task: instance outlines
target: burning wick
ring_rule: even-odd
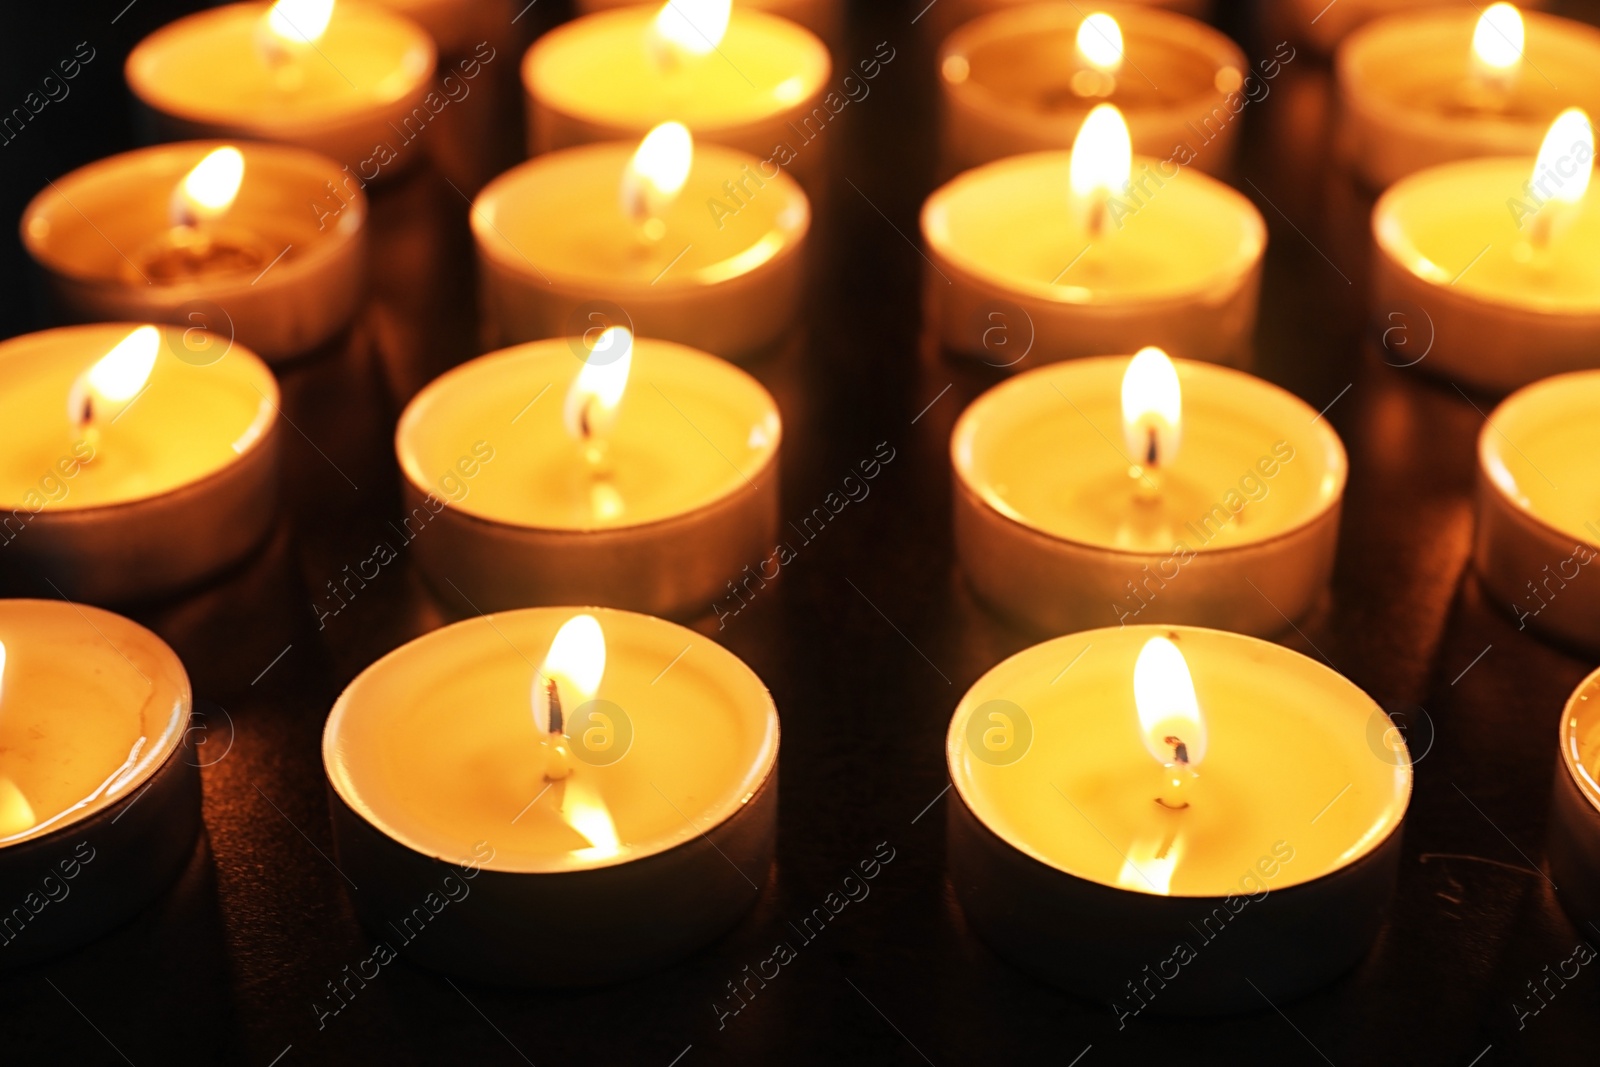
[[[74,440],[88,444],[92,455],[98,448],[101,427],[115,421],[143,391],[154,367],[161,340],[161,333],[154,326],[141,326],[132,332],[76,379],[68,393],[67,412]]]
[[[610,327],[600,334],[567,394],[564,410],[564,420],[570,437],[581,446],[586,465],[595,481],[610,480],[610,441],[617,417],[617,410],[625,390],[631,366],[633,341],[632,333],[626,327]]]
[[[1162,783],[1154,802],[1171,811],[1182,811],[1190,806],[1189,794],[1198,778],[1198,766],[1204,758],[1207,745],[1207,731],[1186,660],[1174,640],[1177,634],[1150,637],[1140,652],[1134,668],[1134,696],[1145,748],[1161,767]],[[1172,846],[1170,840],[1161,846],[1163,853]]]
[[[1182,810],[1189,807],[1189,802],[1186,798],[1185,785],[1198,778],[1198,773],[1190,767],[1187,743],[1177,736],[1167,735],[1163,741],[1172,748],[1172,761],[1163,764],[1165,786],[1161,795],[1156,797],[1157,803],[1171,810]],[[1160,852],[1166,852],[1165,846]]]
[[[1181,389],[1176,369],[1168,356],[1158,347],[1146,347],[1133,357],[1122,379],[1121,398],[1125,441],[1132,456],[1137,457],[1128,470],[1134,489],[1135,500],[1142,504],[1153,504],[1161,495],[1162,469],[1171,463],[1178,450],[1181,426]]]
[[[1126,186],[1131,175],[1132,153],[1130,133],[1121,112],[1112,104],[1104,103],[1095,106],[1085,119],[1074,140],[1069,167],[1069,183],[1073,201],[1091,243],[1103,236],[1113,220],[1111,214],[1112,196]]]
[[[606,655],[605,637],[597,618],[583,613],[571,618],[557,631],[542,665],[535,674],[532,687],[532,712],[544,764],[543,777],[549,783],[562,782],[574,771],[571,740],[567,733],[561,686],[568,686],[569,698],[575,695],[580,702],[592,699],[604,674]]]
[[[693,139],[687,127],[677,122],[666,122],[652,129],[643,139],[624,172],[619,193],[623,213],[636,225],[641,245],[651,247],[665,236],[667,228],[665,217],[685,185],[692,165],[694,152]]]
[[[563,780],[571,773],[572,756],[569,739],[564,728],[564,717],[557,682],[553,679],[545,679],[545,688],[549,717],[548,732],[541,742],[547,753],[544,775],[545,779],[552,782]]]
[[[731,16],[732,0],[668,0],[659,11],[653,23],[649,43],[651,52],[659,68],[670,75],[686,63],[706,56],[718,49],[726,33]]]
[[[256,33],[257,48],[267,66],[272,70],[277,88],[284,92],[293,92],[302,87],[305,81],[305,71],[301,61],[304,54],[316,48],[316,43],[325,32],[333,12],[336,0],[277,0],[262,19]]]

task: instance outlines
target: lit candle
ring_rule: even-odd
[[[806,176],[818,174],[823,153],[808,144],[802,126],[821,102],[831,71],[828,49],[813,33],[796,24],[748,7],[731,8],[731,0],[673,0],[658,7],[633,5],[578,18],[541,37],[526,54],[522,72],[528,99],[529,143],[532,155],[591,142],[636,139],[664,121],[681,121],[701,140],[724,145]],[[721,177],[737,179],[738,169]]]
[[[1444,6],[1437,0],[1339,0],[1334,5],[1322,0],[1284,0],[1271,6],[1262,13],[1274,21],[1274,33],[1283,33],[1325,55],[1333,53],[1345,38],[1369,23],[1389,16],[1414,13],[1424,9]],[[1525,0],[1521,5],[1525,9],[1538,9],[1547,6],[1546,0]],[[1480,13],[1483,7],[1472,5]]]
[[[1593,459],[1600,447],[1600,428],[1593,417],[1600,400],[1600,370],[1561,374],[1521,389],[1501,403],[1488,418],[1478,439],[1477,529],[1474,558],[1483,585],[1500,607],[1510,611],[1521,629],[1531,628],[1574,646],[1600,651],[1600,600],[1590,586],[1600,583],[1589,571],[1600,547],[1600,477]]]
[[[122,617],[95,608],[53,600],[0,600],[0,894],[10,902],[0,934],[0,962],[10,965],[30,962],[71,949],[126,921],[160,894],[190,859],[200,821],[200,786],[196,760],[186,739],[191,703],[189,680],[175,653],[152,633]]]
[[[1109,1006],[1119,1015],[1240,1011],[1304,994],[1352,967],[1372,946],[1394,887],[1412,778],[1410,759],[1398,730],[1371,698],[1333,670],[1275,644],[1215,630],[1138,626],[1087,631],[1031,647],[989,671],[963,696],[949,727],[946,750],[951,782],[948,861],[951,881],[971,927],[1002,956],[1052,983]]]
[[[917,21],[928,40],[936,44],[944,41],[954,32],[973,21],[989,14],[1038,5],[1039,0],[939,0],[927,9]],[[1162,9],[1183,14],[1195,19],[1204,19],[1209,15],[1212,5],[1211,0],[1122,0],[1112,5],[1120,10],[1136,7]]]
[[[366,198],[359,187],[342,188],[339,165],[312,153],[286,146],[189,142],[156,146],[104,159],[57,179],[38,194],[23,215],[21,231],[27,249],[44,273],[52,296],[66,317],[80,321],[115,321],[146,318],[188,327],[197,326],[234,338],[271,360],[285,360],[325,344],[349,325],[358,308],[364,283]]]
[[[412,400],[400,419],[396,442],[416,560],[437,593],[461,610],[494,610],[540,604],[590,603],[689,618],[707,613],[749,566],[769,554],[777,532],[779,415],[771,395],[748,374],[712,356],[668,342],[633,338],[621,327],[601,332],[590,351],[579,338],[535,342],[478,358],[436,379]]]
[[[1417,367],[1486,391],[1505,392],[1549,375],[1600,365],[1600,204],[1588,194],[1594,151],[1593,129],[1585,112],[1570,108],[1552,123],[1537,157],[1467,160],[1431,168],[1401,180],[1384,193],[1373,209],[1372,226],[1377,251],[1373,273],[1373,307],[1379,317],[1396,308],[1422,308],[1432,329],[1433,345]]]
[[[1267,227],[1248,199],[1215,179],[1165,160],[1131,156],[1127,125],[1113,104],[1100,104],[1088,114],[1071,151],[1041,152],[1000,160],[962,174],[932,194],[923,207],[921,225],[929,262],[925,287],[930,329],[949,350],[988,359],[994,355],[987,342],[997,326],[1033,343],[1029,351],[1036,362],[1129,350],[1150,342],[1195,359],[1243,366],[1249,361]]]
[[[12,585],[94,602],[124,602],[175,592],[236,563],[265,538],[276,513],[278,387],[269,369],[243,346],[194,330],[103,323],[52,330],[0,342],[0,544],[5,550],[5,576]]]
[[[527,161],[489,184],[475,202],[471,217],[479,257],[485,337],[490,346],[583,333],[597,323],[590,311],[606,308],[608,323],[737,359],[774,346],[789,333],[803,284],[803,249],[812,216],[807,196],[787,174],[739,151],[697,143],[683,124],[665,122],[637,144],[614,143],[563,150]]]
[[[1106,625],[1163,622],[1197,624],[1263,635],[1275,633],[1313,608],[1331,575],[1348,461],[1336,433],[1309,406],[1279,388],[1243,373],[1188,361],[1173,361],[1153,347],[1133,357],[1104,357],[1054,364],[1016,376],[985,393],[960,416],[951,439],[956,550],[967,580],[986,603],[1042,632],[1060,633]]]
[[[1523,15],[1509,2],[1486,7],[1435,8],[1378,20],[1351,35],[1338,49],[1337,74],[1341,103],[1341,149],[1360,178],[1378,190],[1426,167],[1466,158],[1533,154],[1552,119],[1571,102],[1600,107],[1600,84],[1594,73],[1600,62],[1600,30],[1575,21],[1539,14]]]
[[[1548,868],[1557,896],[1576,925],[1591,921],[1600,913],[1600,670],[1586,677],[1565,705],[1558,731],[1559,748],[1547,844]]]
[[[336,159],[364,184],[400,172],[419,155],[413,145],[434,114],[423,104],[432,84],[436,60],[435,46],[425,31],[406,17],[353,0],[279,0],[275,3],[235,3],[185,16],[150,35],[131,51],[125,68],[129,87],[150,114],[161,138],[248,138],[301,145]]]
[[[1177,158],[1212,172],[1226,170],[1233,159],[1240,123],[1236,120],[1246,98],[1241,92],[1249,67],[1240,49],[1224,35],[1195,20],[1166,12],[1113,5],[1117,14],[1073,5],[1037,4],[1009,9],[970,22],[946,40],[939,51],[942,155],[950,172],[1032,151],[1070,148],[1087,112],[1100,102],[1114,102],[1128,119],[1134,151],[1150,157]]]
[[[842,0],[735,0],[734,7],[749,7],[802,25],[836,49],[843,44],[844,17]],[[639,0],[577,0],[576,7],[579,14],[585,15],[631,5]]]
[[[389,654],[361,674],[339,698],[325,728],[322,757],[332,789],[335,846],[341,869],[359,890],[351,896],[363,921],[386,945],[426,965],[486,982],[553,987],[613,981],[666,964],[712,939],[735,922],[767,883],[776,833],[778,718],[769,693],[751,670],[725,649],[694,632],[648,616],[601,609],[542,608],[479,617],[432,632]],[[426,933],[418,929],[414,911],[430,896],[447,903],[425,912]]]

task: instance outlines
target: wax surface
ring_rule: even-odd
[[[1484,433],[1479,442],[1479,461],[1499,489],[1525,511],[1574,539],[1574,544],[1600,545],[1600,470],[1594,458],[1600,450],[1600,425],[1594,418],[1600,407],[1600,371],[1569,373],[1541,381],[1512,395],[1491,415],[1492,432]]]
[[[563,422],[563,401],[582,364],[566,339],[556,339],[523,345],[474,360],[432,382],[408,407],[397,430],[397,448],[403,470],[412,482],[471,515],[498,522],[549,529],[591,530],[637,526],[697,510],[744,488],[763,475],[779,447],[780,423],[774,400],[753,378],[726,362],[670,342],[636,339],[629,382],[618,409],[610,446],[611,486],[620,507],[612,513],[596,504],[595,480]],[[470,480],[462,478],[457,462],[471,457],[477,441],[489,444],[495,454]],[[467,488],[464,496],[449,487],[460,484]]]
[[[1138,501],[1122,427],[1120,388],[1128,357],[1107,357],[1057,363],[1017,377],[986,393],[963,414],[951,441],[957,474],[992,507],[1016,521],[1054,537],[1097,546],[1144,552],[1168,552],[1180,541],[1193,551],[1259,542],[1294,530],[1324,513],[1341,495],[1348,467],[1341,443],[1317,413],[1289,394],[1242,372],[1177,360],[1183,402],[1182,439],[1175,459],[1161,471],[1159,492],[1153,501]]]
[[[958,266],[1005,289],[1028,293],[1042,299],[1085,304],[1174,297],[1223,288],[1256,264],[1267,234],[1259,213],[1238,193],[1188,166],[1167,180],[1138,206],[1125,198],[1129,211],[1097,238],[1090,236],[1072,205],[1069,181],[1070,151],[1051,151],[1011,157],[968,171],[934,193],[924,205],[923,228],[931,246]],[[1145,163],[1160,177],[1157,160],[1134,157],[1133,174],[1137,180]]]
[[[164,339],[146,389],[114,421],[104,424],[90,463],[79,462],[66,402],[75,379],[138,327],[133,323],[62,328],[24,336],[0,347],[0,508],[58,512],[125,503],[166,493],[213,475],[259,443],[277,415],[278,389],[273,375],[258,358],[236,343],[220,360],[202,367],[178,358],[175,352],[185,352],[181,327],[161,327]]]
[[[190,697],[188,679],[176,655],[151,632],[119,616],[96,608],[55,601],[0,600],[0,640],[5,646],[4,672],[0,676],[0,789],[7,780],[23,795],[37,820],[31,827],[0,837],[0,846],[37,836],[83,818],[138,788],[181,742],[188,720]]]
[[[1569,771],[1591,803],[1600,809],[1600,680],[1591,675],[1573,696],[1564,712],[1560,733],[1563,758]]]
[[[676,120],[699,132],[734,127],[779,115],[814,95],[827,79],[831,65],[826,47],[812,34],[794,23],[742,7],[734,9],[726,34],[717,49],[702,57],[685,57],[672,71],[665,70],[652,49],[657,5],[637,5],[585,16],[567,23],[542,37],[526,55],[523,80],[535,97],[558,110],[620,129],[647,129],[664,121]]]
[[[1449,164],[1415,174],[1391,187],[1374,210],[1374,232],[1385,251],[1420,278],[1455,289],[1487,303],[1555,313],[1600,311],[1600,195],[1587,195],[1570,207],[1553,202],[1541,210],[1562,213],[1571,223],[1541,252],[1532,252],[1527,244],[1533,216],[1529,211],[1512,212],[1512,200],[1534,207],[1522,185],[1534,176],[1534,158],[1481,159]]]
[[[81,168],[40,191],[25,215],[24,234],[30,253],[60,274],[79,279],[147,286],[145,257],[171,226],[169,203],[175,186],[211,151],[229,142],[205,141],[165,145],[112,157]],[[347,176],[332,162],[309,152],[283,146],[246,143],[238,146],[245,158],[245,175],[238,194],[222,223],[230,231],[248,235],[269,260],[281,255],[270,267],[279,278],[310,266],[361,229],[363,209],[339,209],[340,201],[327,191],[329,181],[344,195]],[[249,284],[253,276],[245,276],[238,283]]]
[[[949,731],[947,749],[954,784],[963,800],[1000,837],[1050,866],[1104,885],[1178,896],[1206,896],[1245,891],[1240,880],[1282,841],[1295,851],[1268,884],[1279,889],[1315,879],[1354,861],[1377,846],[1398,826],[1410,799],[1410,758],[1382,746],[1388,719],[1371,699],[1335,672],[1272,643],[1218,631],[1136,626],[1071,635],[1031,648],[993,668],[961,701]],[[1208,746],[1185,811],[1172,813],[1155,803],[1161,770],[1141,741],[1132,686],[1134,663],[1147,638],[1174,634],[1190,668],[1208,732]],[[983,762],[968,745],[968,716],[996,698],[1017,703],[1030,719],[1034,736],[1025,756],[1006,766]],[[1168,834],[1177,835],[1167,862],[1152,858]]]
[[[493,870],[537,872],[594,868],[653,854],[695,838],[735,813],[769,775],[777,759],[777,714],[760,680],[732,654],[693,632],[651,617],[604,609],[540,608],[476,618],[434,631],[380,660],[356,679],[339,699],[324,731],[324,761],[334,787],[346,802],[389,835],[418,851],[459,863],[482,841],[494,848]],[[608,661],[596,698],[618,704],[631,722],[634,738],[626,755],[605,767],[576,761],[572,775],[546,792],[529,701],[531,682],[559,626],[581,610],[597,616],[605,635]],[[597,846],[602,811],[617,834],[616,847]]]
[[[472,220],[479,245],[511,268],[576,282],[659,290],[721,282],[749,272],[798,245],[810,224],[809,203],[797,184],[783,172],[767,178],[776,169],[739,152],[703,142],[696,144],[692,169],[681,193],[661,218],[666,227],[659,240],[646,241],[620,206],[619,187],[637,145],[618,143],[574,148],[543,155],[501,176],[480,194]],[[745,191],[731,196],[724,183],[742,184]]]
[[[414,91],[433,68],[433,43],[415,24],[372,5],[337,3],[325,34],[294,60],[302,80],[293,88],[282,87],[256,44],[259,24],[269,4],[241,3],[201,12],[173,22],[145,39],[129,56],[128,76],[143,98],[164,112],[221,125],[293,127],[341,118],[400,100]]]

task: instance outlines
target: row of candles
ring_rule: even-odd
[[[1226,37],[1168,10],[1043,4],[994,13],[954,33],[939,52],[948,159],[968,168],[927,199],[928,327],[950,352],[981,355],[993,306],[1025,312],[1041,360],[972,403],[951,434],[957,556],[972,587],[991,606],[1055,638],[1001,663],[972,686],[949,725],[951,879],[976,931],[1020,965],[1099,1000],[1220,908],[1236,915],[1240,871],[1275,889],[1202,965],[1218,975],[1162,1005],[1212,1011],[1253,1003],[1243,971],[1273,998],[1304,992],[1354,964],[1376,935],[1396,873],[1412,773],[1403,742],[1374,701],[1332,670],[1262,639],[1309,610],[1328,584],[1347,463],[1335,431],[1302,401],[1246,372],[1267,228],[1251,202],[1199,168],[1227,172],[1229,140],[1180,160],[1170,142],[1235,108],[1254,73]],[[447,372],[410,401],[394,439],[408,511],[432,524],[415,560],[441,597],[480,616],[430,633],[372,664],[335,704],[323,741],[339,859],[375,929],[429,894],[444,862],[481,875],[483,888],[414,950],[422,962],[471,977],[545,985],[606,981],[669,961],[732,925],[753,898],[775,850],[778,714],[760,680],[716,643],[660,617],[694,618],[777,540],[781,416],[771,394],[732,361],[766,350],[792,327],[818,157],[778,151],[829,98],[829,48],[801,25],[745,7],[679,1],[589,14],[537,41],[523,63],[536,156],[483,188],[472,208],[488,334],[507,347]],[[236,140],[172,143],[105,160],[56,181],[25,213],[22,236],[69,313],[82,319],[179,321],[196,299],[225,308],[234,341],[178,326],[95,323],[0,343],[8,557],[78,601],[118,604],[189,588],[253,552],[273,519],[280,415],[273,369],[337,339],[360,302],[367,185],[349,166],[426,101],[436,64],[428,36],[401,16],[343,0],[220,7],[159,30],[129,57],[128,82],[166,130]],[[1387,188],[1373,212],[1378,302],[1406,297],[1432,309],[1439,336],[1427,369],[1510,395],[1480,437],[1478,570],[1505,600],[1588,542],[1591,427],[1600,327],[1587,115],[1526,87],[1519,64],[1592,61],[1583,32],[1497,3],[1482,14],[1393,15],[1353,33],[1336,61],[1362,175]],[[15,599],[0,606],[0,886],[19,884],[91,833],[136,892],[33,930],[18,958],[61,950],[137,907],[180,859],[170,828],[197,824],[195,769],[183,756],[190,696],[181,663],[154,634],[96,607]],[[1600,673],[1563,714],[1554,862],[1580,912],[1600,906]],[[1600,648],[1594,601],[1560,596],[1530,620],[1561,640]],[[620,305],[631,322],[573,339],[572,316],[594,300]],[[1434,50],[1422,67],[1392,62],[1406,41]],[[792,3],[825,24],[832,5]],[[1440,133],[1420,158],[1412,130]]]

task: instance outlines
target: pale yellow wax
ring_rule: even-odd
[[[439,377],[412,401],[399,421],[395,445],[405,477],[469,515],[509,525],[575,531],[633,527],[690,513],[746,489],[774,461],[782,427],[774,399],[754,378],[722,360],[670,342],[635,338],[630,376],[609,439],[606,491],[596,493],[597,479],[563,421],[563,402],[583,362],[581,342],[558,339],[531,343],[476,359]],[[494,452],[469,480],[462,478],[458,462],[479,455],[479,441]],[[465,483],[464,497],[445,487]]]
[[[1146,164],[1165,185],[1149,180],[1149,195],[1118,192],[1114,205],[1120,221],[1112,221],[1098,237],[1088,232],[1069,186],[1070,151],[1049,151],[1007,158],[970,170],[935,192],[923,206],[923,230],[931,246],[956,266],[1003,289],[1042,300],[1076,304],[1112,304],[1142,302],[1227,291],[1258,262],[1266,240],[1265,224],[1247,199],[1229,187],[1194,170],[1139,156],[1132,160],[1132,179],[1139,182]]]
[[[1101,357],[1053,364],[1011,379],[982,396],[963,413],[951,440],[952,457],[957,475],[997,512],[1052,537],[1098,547],[1140,552],[1170,552],[1179,544],[1192,551],[1213,551],[1268,541],[1307,525],[1338,503],[1347,476],[1347,460],[1336,434],[1309,406],[1275,386],[1242,372],[1184,360],[1175,360],[1182,392],[1181,442],[1175,457],[1158,471],[1159,488],[1151,493],[1130,475],[1131,461],[1122,431],[1121,384],[1129,357]]]
[[[436,56],[430,37],[411,20],[357,0],[338,0],[325,33],[311,45],[296,41],[293,85],[284,85],[257,43],[269,3],[235,3],[184,17],[147,36],[129,55],[126,76],[141,100],[163,112],[207,125],[273,131],[292,139],[314,135],[318,127],[384,108],[415,94],[432,75]]]
[[[1522,189],[1535,172],[1535,159],[1531,156],[1470,160],[1442,165],[1414,174],[1391,187],[1374,207],[1374,235],[1383,252],[1417,277],[1489,304],[1558,314],[1600,312],[1600,196],[1586,195],[1573,205],[1552,201],[1538,211],[1560,214],[1565,220],[1542,252],[1529,249],[1527,236],[1534,226],[1536,202]]]
[[[138,327],[134,324],[110,324],[52,330],[17,338],[0,345],[0,519],[14,513],[63,512],[128,503],[161,495],[199,482],[233,464],[258,445],[276,417],[279,394],[275,377],[261,360],[237,343],[218,361],[202,366],[181,359],[173,353],[187,353],[181,327],[160,327],[164,339],[145,390],[113,420],[98,420],[99,440],[87,447],[73,431],[66,403],[75,380]]]
[[[743,7],[734,8],[724,39],[707,55],[678,58],[668,70],[660,63],[653,24],[660,7],[642,4],[580,17],[546,34],[528,51],[523,68],[524,83],[535,98],[558,111],[619,131],[645,131],[664,121],[680,121],[696,133],[714,137],[717,130],[753,124],[783,114],[819,92],[831,70],[827,49],[816,36],[795,23]]]
[[[1600,470],[1595,457],[1600,454],[1600,426],[1595,417],[1600,408],[1600,371],[1580,371],[1549,378],[1516,392],[1498,407],[1491,418],[1495,432],[1482,435],[1479,445],[1479,463],[1498,489],[1528,515],[1573,539],[1574,544],[1600,545]]]
[[[0,674],[0,847],[33,838],[82,819],[136,790],[180,745],[187,725],[190,697],[188,679],[177,656],[154,634],[122,617],[97,608],[58,601],[0,600],[0,641],[4,646],[4,667]]]
[[[620,143],[583,146],[539,156],[492,181],[478,197],[471,219],[478,246],[512,271],[599,290],[626,305],[625,292],[633,288],[656,295],[676,289],[711,285],[739,278],[798,248],[810,225],[810,205],[802,189],[785,174],[741,152],[704,142],[695,145],[691,170],[679,195],[660,217],[664,227],[659,239],[645,240],[638,222],[625,215],[619,203],[619,186],[638,145]]]
[[[963,698],[949,728],[946,756],[960,799],[1003,840],[1049,866],[1107,886],[1160,895],[1207,896],[1257,892],[1263,883],[1262,860],[1274,871],[1264,887],[1278,890],[1329,874],[1371,852],[1399,826],[1409,801],[1412,777],[1409,757],[1372,699],[1339,674],[1281,646],[1236,634],[1183,627],[1136,626],[1070,635],[1027,649],[986,673]],[[1132,685],[1134,663],[1148,638],[1173,634],[1189,666],[1208,736],[1198,779],[1186,788],[1190,807],[1175,813],[1155,803],[1164,775],[1142,740]],[[989,725],[994,699],[1020,706],[1032,727],[1032,743],[1021,758],[1009,763],[980,760],[970,745]],[[1166,860],[1154,858],[1169,835],[1174,838]],[[981,708],[980,729],[969,732],[970,717]],[[1252,874],[1257,888],[1240,883]]]
[[[328,719],[323,742],[324,762],[334,789],[359,815],[411,849],[457,863],[475,856],[479,841],[494,849],[491,870],[549,872],[598,868],[652,855],[693,840],[739,811],[775,768],[778,739],[778,715],[762,682],[733,655],[697,633],[651,617],[607,609],[537,608],[479,617],[435,631],[387,655],[361,674],[340,697]],[[595,698],[618,706],[613,725],[632,729],[631,745],[622,757],[602,766],[574,758],[570,775],[555,784],[548,783],[530,706],[530,686],[558,628],[581,611],[597,617],[606,641],[606,666]]]
[[[1570,699],[1565,709],[1560,726],[1560,746],[1563,762],[1589,803],[1600,809],[1600,673],[1589,676]]]

